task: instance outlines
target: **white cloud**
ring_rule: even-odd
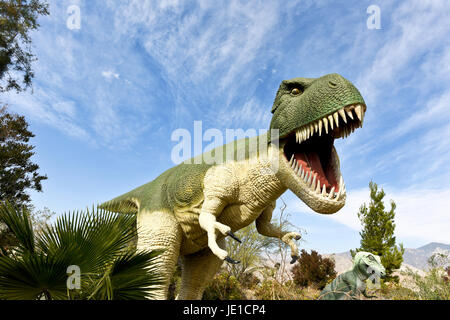
[[[289,25],[283,23],[282,16],[287,13],[289,7],[273,2],[244,2],[235,0],[224,2],[181,2],[177,1],[163,2],[131,0],[116,10],[116,24],[117,30],[143,43],[148,54],[161,68],[163,79],[169,84],[169,88],[176,101],[175,117],[182,117],[187,113],[195,114],[200,113],[209,119],[213,119],[218,110],[226,110],[232,113],[236,110],[240,110],[246,101],[236,103],[236,98],[245,95],[252,96],[258,83],[255,79],[267,60],[280,53],[275,49],[279,40],[277,36],[280,26],[289,30]],[[208,108],[200,110],[200,104],[208,104]],[[185,111],[186,101],[191,104],[190,109]],[[217,127],[222,124],[216,121]],[[271,106],[263,106],[267,109]]]
[[[35,88],[35,93],[32,95],[9,93],[5,96],[9,102],[11,110],[26,115],[32,119],[46,124],[59,130],[69,136],[77,139],[92,143],[90,135],[83,127],[77,124],[75,119],[76,115],[76,109],[73,101],[63,100],[50,90],[45,92],[39,88]]]
[[[74,118],[76,114],[76,110],[75,103],[72,101],[59,101],[52,104],[52,108],[58,113],[66,116],[69,118]]]
[[[110,70],[106,71],[102,71],[102,73],[101,73],[103,77],[109,80],[114,79],[112,78],[116,79],[119,79],[120,77],[120,75]]]
[[[388,133],[384,138],[398,138],[398,137],[408,133],[413,133],[413,131],[423,131],[424,127],[428,129],[431,126],[447,124],[450,118],[450,113],[447,112],[450,105],[450,91],[447,91],[438,97],[430,100],[424,107],[416,111],[406,119],[398,123],[395,129]]]
[[[422,74],[417,75],[414,71],[410,69],[412,63],[417,63],[421,56],[429,54],[444,47],[445,43],[449,43],[448,35],[450,32],[450,21],[448,17],[450,14],[450,8],[446,0],[427,1],[416,0],[412,1],[404,2],[391,14],[391,30],[383,40],[384,44],[377,52],[375,59],[371,66],[363,72],[357,82],[365,97],[370,102],[374,102],[378,95],[385,96],[387,93],[380,89],[387,82],[397,86],[390,93],[398,89],[406,81],[396,82],[400,75],[407,70],[412,71],[410,76],[414,78],[414,85],[427,85],[427,83],[421,81]],[[406,84],[411,84],[407,80]]]
[[[395,222],[396,226],[395,233],[397,239],[406,238],[412,238],[421,239],[425,242],[437,242],[450,243],[450,216],[448,213],[450,206],[450,189],[416,189],[398,190],[388,187],[382,187],[386,193],[384,200],[386,210],[390,210],[390,200],[392,199],[397,205],[395,212]],[[337,213],[328,216],[328,217],[357,231],[361,230],[361,224],[357,215],[360,207],[363,203],[369,204],[370,200],[369,195],[370,193],[368,187],[363,189],[351,190],[347,191],[347,198],[346,205]],[[293,212],[293,208],[299,208],[299,203],[302,200],[293,199],[288,202],[288,209]],[[299,211],[314,214],[311,210],[301,204]]]
[[[216,121],[221,124],[221,127],[228,128],[245,128],[249,127],[253,128],[257,130],[262,129],[267,129],[271,119],[271,115],[269,107],[261,105],[261,103],[252,98],[245,103],[241,108],[234,108],[219,110],[216,116]]]

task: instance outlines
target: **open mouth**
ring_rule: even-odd
[[[345,198],[345,185],[342,176],[340,172],[338,156],[334,147],[334,140],[338,138],[344,138],[348,136],[357,128],[362,127],[366,105],[358,104],[343,107],[335,113],[322,118],[295,130],[285,138],[284,150],[284,155],[293,173],[308,190],[319,197],[338,201]]]

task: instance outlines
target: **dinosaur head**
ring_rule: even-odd
[[[386,271],[383,265],[382,265],[380,257],[371,253],[367,252],[363,252],[361,251],[356,254],[354,258],[354,263],[353,268],[362,278],[367,279],[372,275],[376,275],[382,277],[386,276]]]
[[[276,173],[281,182],[317,213],[330,214],[337,212],[344,206],[346,197],[345,187],[341,173],[338,155],[334,147],[334,140],[338,138],[345,138],[362,125],[366,106],[363,98],[355,86],[349,81],[337,74],[331,74],[318,78],[296,78],[282,82],[276,96],[272,109],[273,117],[271,122],[270,129],[277,129],[279,133],[279,167]],[[269,143],[274,138],[269,136]]]

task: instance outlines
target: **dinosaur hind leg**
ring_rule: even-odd
[[[165,250],[158,258],[155,263],[158,265],[158,269],[164,279],[163,285],[155,292],[149,298],[162,300],[167,298],[168,288],[172,277],[175,270],[179,254],[182,235],[181,228],[173,214],[166,212],[150,212],[143,210],[138,213],[137,222],[138,233],[137,250]]]
[[[206,248],[201,251],[190,255],[183,256],[181,259],[182,271],[182,275],[180,291],[177,297],[177,300],[198,300],[202,299],[203,293],[205,288],[220,268],[223,262],[208,248]],[[225,239],[217,241],[218,245],[223,249],[225,246]]]

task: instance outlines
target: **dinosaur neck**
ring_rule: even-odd
[[[359,265],[355,265],[353,268],[353,271],[356,276],[362,281],[368,280],[366,279],[368,278],[366,274],[362,272],[360,267]]]
[[[247,205],[253,206],[256,208],[264,207],[271,203],[280,197],[287,189],[281,182],[276,175],[274,171],[272,159],[266,154],[259,154],[257,158],[251,159],[248,167],[246,180],[251,191],[251,196],[253,200],[249,201]]]

